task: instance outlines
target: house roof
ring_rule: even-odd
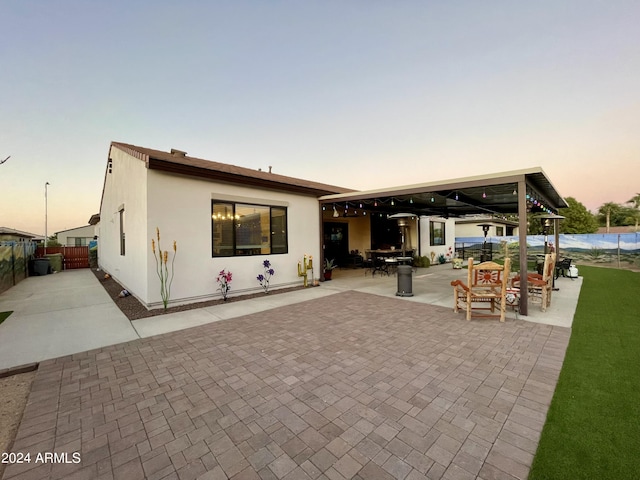
[[[352,206],[363,204],[362,208],[389,213],[410,212],[418,215],[452,217],[459,217],[472,214],[493,215],[497,214],[518,213],[520,201],[526,204],[527,209],[533,213],[550,211],[555,212],[560,208],[568,207],[567,203],[557,191],[540,166],[527,169],[416,184],[383,189],[328,195],[319,198],[321,203],[343,206],[348,204]],[[519,185],[525,185],[523,191],[519,192]]]
[[[344,188],[253,169],[187,156],[185,152],[174,149],[168,152],[136,146],[119,142],[111,142],[111,148],[117,148],[145,162],[147,168],[156,170],[237,184],[249,185],[257,187],[317,196],[332,194],[352,192],[353,190]]]
[[[59,233],[70,232],[76,230],[84,229],[88,227],[89,227],[93,226],[89,224],[78,227],[76,227],[55,232],[56,235],[61,234]]]
[[[614,234],[630,233],[634,233],[637,231],[635,226],[613,226],[609,227],[609,232],[606,227],[599,227],[596,233],[599,234],[604,234],[609,233]]]
[[[35,234],[34,234],[27,232],[21,231],[7,227],[0,227],[0,234],[12,235],[27,238],[41,238],[42,236]]]

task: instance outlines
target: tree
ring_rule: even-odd
[[[612,216],[619,212],[621,206],[613,202],[607,202],[599,207],[598,212],[598,220],[606,226],[606,232],[609,233],[611,224],[611,220]]]
[[[50,247],[56,247],[61,246],[61,245],[58,240],[58,238],[56,234],[47,237],[47,246]]]
[[[635,230],[638,231],[638,228],[640,216],[640,193],[637,193],[636,195],[626,202],[627,203],[632,205],[635,211],[633,215],[633,219],[635,220]]]
[[[598,220],[600,224],[607,227],[607,231],[608,233],[611,226],[622,226],[633,225],[636,221],[636,215],[638,211],[634,208],[611,202],[607,202],[599,207],[598,212]]]
[[[565,208],[559,210],[559,214],[566,218],[560,222],[559,232],[571,234],[593,233],[597,231],[598,225],[595,217],[583,204],[572,197],[568,197],[565,199],[569,207]]]

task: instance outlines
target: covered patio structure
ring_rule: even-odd
[[[569,207],[553,185],[548,176],[539,166],[526,169],[441,181],[409,185],[391,188],[326,195],[319,198],[321,211],[329,206],[342,210],[357,208],[364,212],[386,215],[391,215],[403,212],[411,213],[417,216],[461,217],[466,215],[477,214],[501,215],[518,214],[520,266],[520,272],[527,272],[527,245],[528,215],[543,215],[558,214],[558,209]],[[521,286],[521,314],[528,315],[528,287],[525,274]],[[555,246],[559,246],[557,218],[554,222]]]

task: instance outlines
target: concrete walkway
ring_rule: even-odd
[[[0,311],[14,311],[0,326],[0,370],[16,366],[88,350],[139,338],[129,321],[114,303],[90,270],[82,269],[51,275],[28,278],[0,295]]]
[[[307,292],[313,296],[333,291],[330,297],[286,303],[287,294],[269,297],[268,301],[289,304],[193,328],[122,343],[41,362],[13,449],[36,459],[39,452],[68,453],[69,463],[28,463],[8,465],[3,479],[252,479],[399,479],[526,479],[568,345],[571,329],[520,320],[468,322],[445,307],[351,290],[340,292],[340,279]],[[17,317],[33,321],[42,311]],[[80,274],[77,288],[84,292],[85,277]],[[386,277],[367,280],[390,282]]]

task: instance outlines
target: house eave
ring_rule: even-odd
[[[202,178],[213,181],[223,182],[237,185],[240,184],[265,189],[275,190],[312,196],[317,197],[337,193],[333,190],[325,189],[280,182],[276,180],[258,178],[221,171],[202,168],[197,167],[150,157],[147,162],[147,167],[151,170],[161,171],[173,174]]]

